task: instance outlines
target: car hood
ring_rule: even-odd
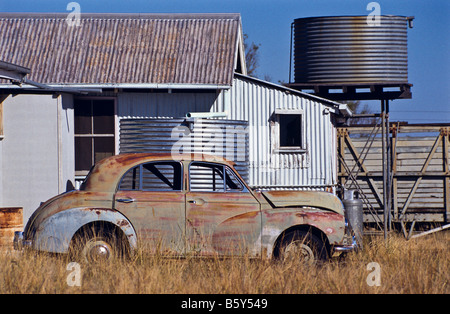
[[[325,192],[315,191],[263,191],[262,193],[265,197],[272,205],[274,207],[311,207],[323,209],[330,210],[339,214],[344,215],[343,205],[340,199],[333,194]]]

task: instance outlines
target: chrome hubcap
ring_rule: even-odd
[[[88,262],[107,261],[111,259],[112,255],[112,249],[110,245],[106,242],[101,240],[92,240],[85,244],[86,245],[83,251],[83,254]]]
[[[93,260],[98,260],[98,259],[102,260],[106,260],[109,258],[110,254],[109,248],[105,245],[103,244],[99,244],[95,246],[90,250],[90,255]]]

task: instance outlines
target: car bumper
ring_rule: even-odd
[[[24,240],[24,236],[23,232],[20,231],[16,231],[14,234],[13,246],[15,250],[20,250],[27,249],[32,247],[32,241],[30,240]]]
[[[342,253],[355,251],[359,249],[359,246],[357,242],[355,237],[353,236],[351,239],[352,243],[351,244],[337,245],[334,246],[333,249],[335,253]]]
[[[349,252],[356,251],[358,247],[356,244],[351,244],[353,245],[334,246],[334,252],[339,253],[345,252]]]

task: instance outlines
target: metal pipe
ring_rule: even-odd
[[[386,188],[387,188],[386,192],[387,198],[386,197],[387,204],[386,202],[387,210],[387,225],[388,231],[391,231],[391,186],[392,188],[391,179],[391,155],[390,134],[389,111],[389,100],[387,99],[385,100],[386,120],[386,140],[385,138],[386,144],[386,177],[383,179],[386,183]]]
[[[383,219],[384,225],[384,238],[387,239],[388,231],[388,220],[387,197],[387,184],[386,180],[387,176],[386,153],[386,113],[385,104],[384,100],[381,100],[381,106],[382,128],[382,139],[381,137],[382,145],[382,159],[383,181],[383,205],[384,221]]]
[[[290,46],[290,55],[289,72],[289,83],[293,82],[292,81],[291,79],[292,79],[292,47],[293,40],[292,39],[294,24],[294,22],[292,22],[291,25],[291,29]]]
[[[187,114],[186,112],[186,117],[191,118],[208,118],[223,117],[227,117],[227,113],[225,112],[188,112]]]

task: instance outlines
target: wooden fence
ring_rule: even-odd
[[[390,170],[388,197],[388,204],[392,223],[433,222],[448,223],[450,219],[450,173],[449,168],[450,144],[450,124],[430,125],[403,125],[399,123],[390,123],[390,130],[389,156]],[[338,177],[342,187],[359,190],[364,203],[364,222],[381,224],[383,220],[383,180],[381,128],[377,126],[353,126],[338,129],[338,160],[339,168]]]

